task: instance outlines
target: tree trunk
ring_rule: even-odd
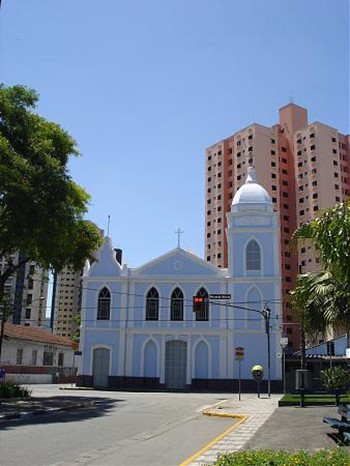
[[[301,348],[301,356],[300,367],[301,369],[305,369],[306,367],[306,343],[305,332],[303,327],[302,325],[300,330]]]

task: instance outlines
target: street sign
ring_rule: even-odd
[[[244,359],[244,348],[242,347],[236,347],[235,350],[235,358],[238,362],[239,361]]]
[[[231,299],[231,294],[210,294],[209,297],[209,299],[217,299],[221,300],[219,299],[227,300]]]

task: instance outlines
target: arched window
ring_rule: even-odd
[[[248,244],[246,248],[246,270],[261,270],[261,252],[259,244],[255,240],[251,240]]]
[[[171,299],[171,313],[170,320],[175,321],[179,321],[183,320],[183,308],[184,300],[182,291],[178,288],[177,288],[172,292]]]
[[[209,319],[209,305],[208,301],[205,301],[204,311],[196,312],[196,321],[208,321]],[[208,299],[208,293],[205,288],[202,287],[197,293],[196,297],[202,297]]]
[[[109,290],[105,287],[100,291],[98,298],[97,320],[109,320],[110,318],[110,306],[111,298]]]
[[[149,290],[149,291],[147,295],[146,302],[146,320],[158,320],[159,318],[159,295],[157,290],[153,287]]]

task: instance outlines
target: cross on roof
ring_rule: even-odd
[[[175,232],[176,235],[177,233],[178,237],[178,245],[176,246],[180,247],[180,238],[182,233],[184,233],[179,227]]]

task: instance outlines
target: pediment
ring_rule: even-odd
[[[180,248],[177,248],[133,270],[133,275],[136,276],[214,276],[222,276],[223,274],[222,270],[205,261],[197,256]]]

